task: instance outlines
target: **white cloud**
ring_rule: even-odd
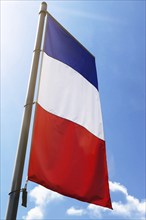
[[[39,185],[32,189],[29,194],[30,198],[30,199],[34,201],[36,206],[28,211],[27,215],[22,217],[25,220],[43,219],[44,217],[45,209],[48,203],[60,200],[64,199],[63,198],[63,196],[61,194],[57,193],[45,188],[45,187]]]
[[[62,195],[56,192],[54,192],[44,187],[39,185],[40,186],[37,186],[33,189],[30,191],[30,197],[35,201],[36,205],[43,206],[44,206],[44,202],[45,204],[58,199],[62,199],[63,197]]]
[[[86,209],[76,209],[73,207],[69,208],[66,213],[69,215],[78,215],[82,216],[86,214],[87,215],[91,218],[95,217],[96,218],[112,219],[113,218],[119,219],[123,218],[122,219],[142,220],[146,219],[145,217],[146,211],[146,200],[141,201],[138,199],[128,194],[128,191],[125,186],[121,185],[120,183],[114,182],[109,182],[110,190],[113,194],[116,193],[116,196],[118,192],[118,197],[121,196],[121,201],[123,197],[125,201],[124,202],[120,201],[116,202],[115,201],[112,203],[113,209],[114,210],[112,210],[98,206],[91,204],[88,205]]]
[[[43,213],[41,208],[36,206],[37,207],[33,208],[29,211],[28,210],[27,216],[23,216],[23,219],[29,220],[36,219],[43,219]]]
[[[101,218],[103,214],[106,210],[105,208],[99,206],[99,207],[95,205],[91,204],[90,205],[89,204],[87,208],[88,212],[88,215],[93,216],[97,218]]]
[[[120,184],[121,183],[113,182],[109,181],[109,183],[110,191],[114,192],[118,191],[124,193],[122,194],[128,195],[128,193],[126,187]]]
[[[138,199],[128,194],[128,192],[125,186],[121,185],[120,183],[114,182],[109,182],[110,189],[112,193],[118,192],[122,194],[123,197],[124,195],[125,201],[125,202],[118,201],[118,202],[112,202],[113,210],[111,210],[93,205],[93,204],[88,205],[87,209],[89,210],[91,216],[92,215],[97,217],[101,217],[104,216],[104,218],[106,218],[108,219],[112,217],[111,216],[119,218],[128,219],[145,219],[146,209],[146,200],[141,201]],[[105,216],[105,215],[106,213],[106,217]]]
[[[119,183],[115,182],[109,182],[110,190],[113,195],[116,199],[118,194],[119,201],[113,201],[112,206],[113,204],[113,210],[112,210],[91,204],[88,205],[87,208],[76,208],[73,206],[68,209],[67,208],[66,214],[70,216],[87,216],[90,218],[97,218],[102,219],[100,218],[109,219],[124,219],[129,220],[127,219],[138,220],[145,220],[146,208],[146,200],[140,200],[131,195],[129,195],[127,188]],[[36,186],[35,188],[30,191],[29,195],[31,200],[35,202],[35,207],[29,210],[26,216],[23,216],[23,219],[25,220],[44,219],[45,210],[47,206],[48,203],[57,201],[63,199],[63,196],[57,193],[47,189],[41,186]]]
[[[66,212],[68,215],[81,216],[87,213],[86,212],[84,209],[77,209],[73,207],[72,207],[68,209],[67,210]]]

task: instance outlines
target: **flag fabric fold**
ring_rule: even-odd
[[[48,15],[43,54],[40,81],[35,115],[28,174],[28,179],[44,186],[49,189],[53,190],[67,196],[105,207],[112,208],[109,191],[105,144],[102,119],[97,77],[94,56],[91,54],[52,17]]]

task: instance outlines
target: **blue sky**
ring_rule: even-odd
[[[28,187],[29,192],[28,201],[28,208],[23,208],[19,204],[18,219],[137,219],[144,219],[145,214],[144,201],[146,196],[145,191],[145,82],[145,8],[145,1],[136,1],[47,1],[48,5],[48,11],[92,53],[95,55],[97,68],[102,109],[106,143],[111,194],[114,210],[112,211],[85,203],[59,195],[43,188],[33,183],[29,182]],[[23,108],[29,75],[36,31],[40,1],[1,1],[1,203],[0,219],[4,219],[10,190],[13,170],[22,116],[23,112]],[[23,186],[24,186],[27,173],[28,159],[30,147],[30,135],[23,179]]]

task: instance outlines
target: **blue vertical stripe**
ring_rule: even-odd
[[[44,46],[44,51],[45,53],[53,58],[58,60],[68,65],[74,69],[80,74],[94,86],[98,89],[97,75],[96,71],[95,60],[94,56],[91,54],[70,34],[50,15],[48,15],[46,32]]]

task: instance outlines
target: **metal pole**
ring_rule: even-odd
[[[27,94],[26,99],[25,109],[24,110],[22,124],[19,141],[18,146],[17,154],[15,164],[11,189],[8,205],[6,216],[6,220],[15,220],[17,215],[18,204],[19,200],[21,186],[23,170],[24,166],[25,157],[27,145],[29,130],[31,117],[33,100],[34,96],[35,87],[37,75],[39,61],[40,53],[41,46],[43,33],[45,16],[47,11],[47,5],[44,1],[41,4],[39,15],[38,29],[37,32],[35,46],[34,52],[32,60],[32,64],[30,73],[30,77],[29,81]]]

